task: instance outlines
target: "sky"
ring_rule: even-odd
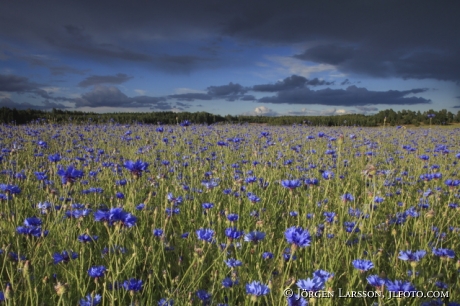
[[[67,1],[5,1],[0,12],[0,107],[49,110],[53,108],[104,113],[108,112],[201,111],[223,115],[332,115],[352,113],[372,114],[385,109],[422,111],[446,109],[455,113],[460,109],[460,4],[457,0],[435,1],[419,0],[331,1],[227,0],[169,1]]]

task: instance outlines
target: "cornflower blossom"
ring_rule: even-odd
[[[416,291],[415,287],[409,282],[398,280],[393,281],[387,280],[385,284],[388,291],[391,292],[398,292],[396,293],[403,292],[412,292]]]
[[[244,239],[245,240],[243,241],[256,243],[264,239],[266,235],[265,233],[257,231],[252,231],[245,235]]]
[[[406,250],[408,251],[400,251],[398,258],[405,261],[413,262],[417,262],[421,260],[426,254],[426,252],[425,250],[421,250],[413,252],[410,250]]]
[[[312,277],[314,278],[301,279],[296,282],[297,286],[301,289],[310,292],[315,292],[319,291],[324,290],[325,286],[325,281],[323,278],[319,277]]]
[[[106,271],[107,271],[106,267],[101,265],[102,266],[97,266],[89,267],[91,268],[87,271],[89,276],[93,278],[99,278],[104,276]]]
[[[373,265],[372,261],[361,259],[355,259],[357,260],[353,260],[352,263],[354,267],[362,272],[367,271],[373,268],[374,268],[374,263]]]
[[[292,190],[301,186],[302,186],[301,181],[299,180],[283,180],[281,183],[281,184],[284,188],[288,188],[288,189]]]
[[[196,232],[196,234],[199,240],[202,240],[208,242],[212,242],[213,240],[214,232],[215,234],[214,230],[210,229],[198,229]]]
[[[310,245],[311,241],[311,236],[308,230],[304,229],[301,227],[296,227],[295,226],[288,228],[285,232],[285,237],[288,243],[290,243],[294,249],[299,248],[303,248]]]
[[[149,164],[140,160],[134,161],[129,160],[124,163],[124,167],[130,171],[134,178],[138,178],[142,176],[142,173],[148,170],[148,168]]]
[[[88,295],[80,300],[79,303],[80,306],[93,306],[97,305],[102,301],[102,297],[100,294],[96,294],[93,296],[89,294],[90,295]]]
[[[78,170],[73,167],[74,166],[70,166],[66,169],[60,168],[57,172],[57,173],[61,178],[62,184],[65,185],[65,184],[69,185],[73,184],[76,180],[83,177],[83,171]]]
[[[132,279],[126,280],[124,281],[122,286],[123,286],[124,289],[133,293],[136,292],[141,291],[143,286],[143,282],[142,280],[138,280],[134,278],[130,278]]]
[[[53,258],[54,264],[58,264],[62,262],[64,263],[68,263],[71,259],[75,259],[78,258],[78,253],[70,251],[70,255],[68,251],[63,251],[60,253],[55,253],[53,254]]]
[[[118,223],[129,228],[130,228],[136,224],[137,218],[130,213],[125,212],[122,208],[111,208],[109,211],[99,210],[96,212],[94,214],[95,221],[99,222],[100,221],[104,222],[108,222],[109,225],[113,225]]]
[[[440,248],[436,249],[434,247],[432,251],[434,255],[439,257],[443,259],[451,259],[455,258],[455,253],[453,250],[444,248]]]
[[[262,296],[267,295],[270,291],[269,287],[265,285],[258,281],[253,281],[250,283],[246,284],[245,289],[246,287],[246,294],[251,295],[252,301],[256,301],[258,297]]]
[[[343,202],[350,202],[354,201],[354,199],[353,195],[352,195],[349,193],[345,193],[341,198]]]

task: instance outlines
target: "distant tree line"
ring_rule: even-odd
[[[149,124],[179,124],[186,119],[193,123],[204,124],[227,123],[264,123],[270,125],[281,125],[304,124],[319,126],[379,126],[385,124],[389,126],[404,125],[426,125],[430,124],[437,125],[448,125],[454,123],[460,123],[460,111],[454,114],[444,109],[439,111],[430,110],[425,112],[405,110],[400,111],[384,110],[372,115],[352,114],[328,116],[279,116],[275,117],[259,116],[234,116],[230,115],[224,116],[211,114],[206,112],[197,112],[193,113],[187,112],[176,113],[172,112],[126,113],[97,113],[54,109],[47,111],[30,109],[20,110],[3,107],[0,110],[0,123],[9,124],[24,124],[36,122],[85,124],[90,123],[98,124],[109,123],[115,123],[126,124],[135,122]]]

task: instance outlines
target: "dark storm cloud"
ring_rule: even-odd
[[[237,83],[235,83],[235,84],[231,82],[227,85],[215,86],[211,86],[207,88],[209,96],[210,95],[216,97],[223,97],[234,96],[246,93],[249,90]]]
[[[317,78],[313,78],[315,79],[309,80],[307,81],[306,85],[315,86],[329,85],[333,85],[335,83],[333,82],[328,82],[324,80],[321,80]]]
[[[183,103],[179,102],[177,102],[175,103],[177,108],[181,109],[186,108],[190,108],[190,105],[188,104]]]
[[[77,69],[69,66],[63,65],[59,66],[49,66],[48,68],[53,76],[72,74],[83,75],[89,71],[88,69],[82,70],[84,69]]]
[[[251,95],[243,95],[243,96],[239,98],[239,100],[244,101],[254,101],[256,100],[255,96]]]
[[[31,109],[48,110],[54,108],[58,109],[69,108],[59,103],[56,103],[45,100],[40,104],[32,104],[27,102],[19,103],[14,101],[9,98],[4,98],[0,100],[0,107],[15,108],[19,110]]]
[[[274,84],[270,84],[254,85],[252,88],[253,91],[264,92],[275,92],[292,89],[304,87],[307,81],[308,81],[305,77],[294,75],[291,76],[286,78],[282,81],[278,81],[278,82]]]
[[[337,44],[329,44],[325,45],[321,45],[307,49],[304,53],[293,56],[296,58],[314,62],[334,65],[341,71],[367,75],[375,77],[388,77],[397,76],[406,79],[431,79],[458,81],[460,80],[460,52],[455,52],[436,50],[404,50],[396,49],[390,50],[374,49],[368,46],[354,48]]]
[[[38,89],[38,84],[30,82],[28,78],[20,76],[14,75],[8,75],[0,74],[0,91],[9,92],[14,92],[21,93],[30,92],[35,90]]]
[[[230,82],[228,85],[212,86],[207,87],[207,93],[189,93],[169,95],[168,98],[176,99],[180,101],[208,100],[219,99],[224,99],[227,101],[234,101],[240,99],[251,97],[254,98],[253,96],[247,96],[243,95],[248,91],[248,89],[237,83]]]
[[[186,93],[182,94],[178,94],[170,95],[167,97],[170,98],[176,99],[180,101],[185,101],[204,100],[211,100],[212,98],[212,96],[208,94],[202,93]]]
[[[315,78],[310,80],[304,77],[296,75],[291,76],[286,78],[285,79],[274,84],[270,84],[254,85],[251,90],[259,92],[276,92],[298,88],[302,88],[306,86],[316,86],[327,85],[331,85],[335,82],[329,82]]]
[[[265,97],[258,100],[259,102],[279,104],[298,104],[305,105],[316,104],[334,106],[364,106],[380,104],[395,105],[402,105],[425,104],[431,103],[431,100],[419,97],[408,96],[408,95],[422,93],[427,91],[427,89],[414,89],[403,91],[394,90],[384,91],[370,91],[365,88],[359,88],[355,86],[350,86],[346,89],[332,89],[328,88],[314,91],[307,88],[301,88],[278,92],[277,96]]]
[[[134,78],[122,73],[118,73],[118,74],[111,76],[113,75],[104,75],[106,76],[98,75],[93,75],[86,78],[77,85],[80,87],[87,87],[95,85],[106,84],[113,84],[118,85],[128,81],[129,80]]]
[[[171,108],[170,104],[164,102],[167,100],[163,97],[157,97],[143,96],[129,97],[127,96],[117,88],[112,86],[110,87],[102,85],[96,85],[91,91],[84,94],[79,98],[74,99],[75,105],[77,107],[125,107],[129,108],[146,107],[151,107],[165,109]]]
[[[0,92],[8,92],[22,94],[28,93],[33,97],[40,97],[48,100],[59,101],[73,101],[73,99],[68,98],[64,97],[54,96],[46,91],[40,88],[41,85],[36,83],[30,82],[28,78],[20,76],[14,75],[6,75],[0,74]]]
[[[95,1],[63,1],[53,0],[44,5],[38,1],[32,1],[25,6],[19,1],[9,1],[0,12],[0,39],[11,44],[15,42],[25,48],[45,50],[71,58],[112,63],[127,63],[170,72],[185,73],[217,65],[222,66],[238,62],[236,58],[220,58],[226,50],[219,39],[231,38],[239,46],[289,46],[293,44],[302,44],[310,46],[295,56],[306,61],[336,65],[340,71],[363,74],[378,77],[395,77],[421,79],[428,78],[460,82],[460,40],[456,29],[460,29],[459,6],[458,1],[432,1],[422,0],[394,1],[319,1],[309,0],[286,3],[277,0],[259,1],[185,1],[173,0],[160,3],[149,1],[134,2],[101,0]],[[174,44],[179,42],[195,48],[173,49],[164,46],[163,42]],[[42,58],[29,59],[39,65]],[[0,52],[0,59],[9,56]]]
[[[171,54],[146,52],[141,50],[136,50],[135,46],[131,45],[122,44],[118,42],[101,42],[88,32],[85,27],[70,25],[66,25],[60,39],[51,36],[46,37],[47,42],[57,48],[64,49],[70,53],[83,56],[105,62],[116,62],[121,61],[142,64],[146,67],[155,68],[174,73],[187,73],[193,70],[198,66],[202,65],[205,66],[211,63],[213,59],[194,55],[186,54],[179,55]]]

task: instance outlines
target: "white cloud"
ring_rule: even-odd
[[[195,93],[207,93],[206,91],[193,89],[189,88],[175,88],[174,93],[177,94]]]
[[[266,58],[271,61],[279,65],[278,69],[283,75],[290,74],[294,74],[308,78],[312,74],[330,70],[328,71],[336,70],[335,66],[326,64],[312,65],[306,65],[305,61],[297,59],[292,57],[274,56],[267,56]]]
[[[138,95],[142,96],[145,96],[147,92],[146,90],[136,89],[134,89],[134,93],[135,91]]]
[[[258,106],[260,107],[256,107],[253,111],[243,113],[240,115],[249,116],[278,116],[279,114],[279,113],[265,106]]]

